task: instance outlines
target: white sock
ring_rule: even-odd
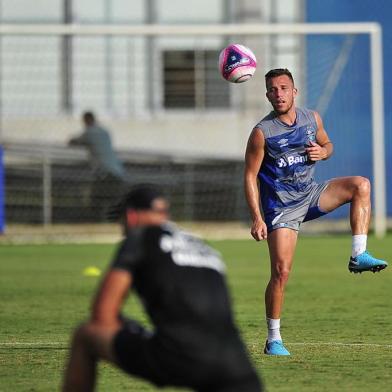
[[[268,343],[275,340],[282,340],[280,332],[280,319],[273,319],[267,318],[266,321],[267,321],[268,335],[267,339]]]
[[[366,250],[367,242],[367,235],[365,234],[362,234],[358,235],[353,235],[352,238],[352,256],[353,258],[364,252]]]

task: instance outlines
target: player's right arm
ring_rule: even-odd
[[[119,327],[121,324],[120,316],[122,306],[128,294],[133,282],[134,272],[142,258],[143,252],[142,237],[141,233],[137,233],[133,232],[128,234],[127,238],[122,242],[113,261],[98,290],[93,303],[91,318],[92,321],[100,325],[115,327]]]
[[[91,321],[99,325],[109,327],[120,327],[121,323],[118,316],[120,314],[121,308],[132,284],[132,274],[128,271],[121,269],[113,268],[115,269],[110,269],[104,278],[98,290],[94,300],[92,308]]]
[[[259,128],[254,128],[249,138],[247,145],[245,156],[244,188],[247,202],[251,215],[252,221],[251,234],[255,240],[259,241],[267,238],[267,228],[261,214],[259,201],[260,199],[258,183],[258,173],[264,158],[265,139],[263,134]]]

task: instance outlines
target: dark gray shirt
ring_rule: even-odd
[[[75,145],[80,145],[84,146],[89,150],[91,162],[94,170],[104,174],[109,174],[122,179],[125,177],[125,172],[122,163],[118,158],[113,148],[110,136],[107,130],[97,125],[86,127],[82,134],[78,137],[74,138],[70,141],[70,144]]]

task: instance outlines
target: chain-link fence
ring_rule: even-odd
[[[247,213],[242,185],[243,162],[226,160],[206,160],[175,157],[156,156],[131,152],[120,154],[127,173],[127,180],[120,184],[116,179],[102,177],[89,167],[87,154],[82,150],[56,147],[51,149],[46,146],[38,146],[34,148],[18,145],[6,145],[5,162],[6,213],[7,223],[41,223],[45,224],[56,223],[103,222],[108,221],[107,212],[118,200],[125,189],[139,183],[149,183],[161,186],[171,201],[173,219],[185,221],[229,221],[246,219]]]

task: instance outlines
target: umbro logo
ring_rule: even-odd
[[[288,144],[288,139],[284,138],[282,139],[281,139],[277,142],[281,148],[287,146]]]

